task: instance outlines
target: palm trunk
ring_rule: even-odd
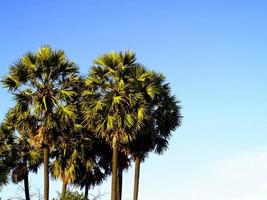
[[[29,187],[28,172],[28,170],[24,177],[24,186],[25,196],[25,200],[30,200]]]
[[[140,164],[141,160],[139,156],[138,155],[135,159],[135,170],[134,185],[134,195],[133,200],[138,200],[138,196],[139,182],[140,168]]]
[[[117,186],[117,171],[118,155],[118,145],[116,141],[113,146],[113,150],[112,163],[112,178],[111,195],[111,200],[117,200],[116,198],[117,188],[116,190]]]
[[[85,198],[88,199],[89,188],[89,184],[87,183],[86,182],[85,189]]]
[[[122,198],[122,187],[123,175],[123,171],[121,167],[118,168],[118,173],[117,188],[117,200],[121,200]]]
[[[64,196],[66,192],[67,187],[67,183],[64,179],[63,181],[62,188],[62,194],[60,195]]]
[[[44,200],[49,200],[49,172],[48,165],[49,159],[48,157],[49,151],[47,146],[45,146],[44,149]],[[45,145],[47,145],[46,143]]]

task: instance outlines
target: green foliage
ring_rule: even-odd
[[[175,97],[171,93],[169,85],[166,81],[165,77],[161,73],[152,72],[153,86],[153,91],[156,87],[156,90],[160,92],[155,94],[153,99],[147,97],[147,101],[149,105],[147,108],[149,113],[150,118],[144,120],[145,127],[141,129],[140,128],[138,137],[130,143],[129,148],[130,152],[133,156],[134,159],[137,156],[144,160],[148,153],[152,151],[156,152],[158,154],[162,154],[168,147],[168,142],[172,133],[175,129],[181,125],[182,117],[180,111],[181,107]]]
[[[137,130],[143,126],[143,119],[148,118],[146,106],[147,108],[146,96],[153,99],[158,90],[154,85],[152,77],[152,73],[136,62],[135,52],[130,51],[125,52],[112,52],[98,57],[94,62],[95,65],[90,69],[90,72],[85,82],[86,87],[83,93],[83,101],[82,103],[83,113],[85,117],[83,122],[89,130],[95,131],[96,135],[112,144],[114,139],[120,143],[124,143],[126,144],[136,137]]]
[[[87,200],[84,196],[83,194],[78,194],[80,193],[76,192],[67,191],[64,196],[58,195],[60,196],[56,199],[53,200]]]
[[[9,73],[2,81],[3,85],[9,90],[14,97],[16,103],[14,107],[14,112],[10,112],[10,121],[19,132],[23,132],[31,136],[32,145],[40,148],[47,134],[48,140],[51,139],[52,133],[50,133],[55,131],[62,132],[61,128],[64,128],[69,121],[73,121],[75,117],[74,107],[71,103],[76,94],[75,89],[79,82],[78,72],[78,68],[75,63],[67,59],[63,51],[61,50],[53,51],[50,47],[46,46],[40,48],[36,53],[28,53],[23,56],[13,65],[9,69]]]
[[[136,61],[135,53],[131,51],[121,52],[112,52],[102,55],[95,59],[94,63],[85,79],[78,74],[78,66],[66,57],[63,50],[53,50],[48,46],[43,46],[36,52],[31,52],[24,55],[13,65],[9,67],[9,72],[2,80],[3,85],[13,96],[15,104],[8,112],[0,129],[0,188],[8,182],[9,174],[15,184],[30,172],[37,172],[38,168],[42,162],[44,149],[49,149],[50,160],[49,169],[52,176],[57,179],[61,179],[66,184],[73,184],[81,188],[94,186],[101,183],[111,173],[112,147],[119,155],[119,167],[123,169],[129,167],[130,155],[134,157],[139,156],[143,160],[151,150],[161,155],[167,148],[172,131],[181,124],[180,104],[171,93],[170,88],[163,75],[149,70]],[[85,198],[76,192],[67,192],[60,200],[84,200]]]

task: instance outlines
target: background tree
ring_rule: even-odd
[[[70,143],[64,143],[60,145],[63,148],[57,148],[55,153],[53,151],[53,155],[55,159],[51,164],[50,168],[51,174],[55,179],[59,179],[62,180],[62,190],[61,194],[64,196],[68,184],[73,182],[76,178],[76,173],[75,169],[76,161],[79,155],[77,149]]]
[[[171,91],[168,83],[165,82],[165,78],[162,74],[158,74],[152,71],[153,75],[153,80],[155,84],[159,91],[154,97],[154,99],[147,97],[147,102],[149,102],[149,111],[151,117],[145,120],[143,128],[139,129],[140,133],[137,138],[130,143],[129,148],[132,158],[135,162],[134,191],[133,199],[136,200],[138,199],[138,194],[140,171],[140,163],[147,157],[149,152],[154,151],[158,154],[162,154],[166,150],[168,146],[168,141],[170,138],[172,131],[174,131],[176,127],[180,126],[182,117],[180,111],[181,108],[178,101],[176,100],[175,96],[171,95]]]
[[[58,131],[62,132],[53,143],[57,144],[52,153],[53,161],[50,168],[53,176],[56,178],[60,178],[63,183],[61,196],[65,194],[67,185],[72,184],[80,186],[81,188],[85,187],[85,193],[86,199],[90,187],[101,183],[110,171],[110,147],[94,136],[94,134],[86,129],[81,125],[83,118],[83,114],[81,111],[81,94],[84,88],[84,80],[82,76],[73,88],[75,90],[75,94],[69,103],[75,106],[75,120],[63,122],[64,127],[58,126],[54,132]],[[61,121],[65,117],[61,117],[59,112],[58,114],[59,118],[59,124],[63,123]]]
[[[10,151],[11,148],[10,141],[14,140],[13,139],[13,135],[10,133],[12,133],[3,122],[1,125],[0,123],[0,190],[1,190],[3,186],[7,185],[9,181],[9,176],[11,172],[11,168],[7,163],[8,155]]]
[[[4,122],[1,127],[2,132],[1,136],[1,140],[4,144],[1,145],[2,149],[0,154],[5,156],[4,164],[10,168],[11,172],[11,179],[14,183],[18,183],[24,181],[25,200],[30,200],[29,181],[28,176],[30,171],[31,172],[37,173],[37,171],[42,162],[42,157],[41,153],[37,150],[32,148],[29,143],[29,137],[23,132],[19,132],[14,128],[15,126],[14,121],[16,124],[17,120],[13,117],[18,114],[15,106],[6,114]]]
[[[85,142],[83,142],[83,146],[80,156],[81,154],[81,159],[79,160],[80,164],[76,165],[78,173],[78,176],[74,184],[80,186],[80,188],[85,190],[85,198],[88,198],[89,190],[91,188],[102,183],[109,174],[110,176],[111,170],[111,164],[112,150],[109,145],[97,138],[96,138],[92,135],[89,136],[92,138],[88,138],[89,135],[85,138]]]
[[[8,89],[15,98],[18,114],[17,118],[16,129],[23,132],[28,133],[31,139],[31,145],[41,149],[44,154],[44,200],[49,200],[49,173],[48,168],[49,158],[49,154],[51,143],[51,139],[53,136],[53,129],[57,126],[55,114],[61,112],[66,121],[75,119],[75,116],[73,112],[73,105],[68,104],[67,102],[74,95],[73,86],[78,80],[78,68],[75,63],[67,59],[63,51],[62,50],[54,51],[49,47],[42,47],[35,53],[28,53],[20,58],[14,65],[10,66],[8,75],[2,80],[4,87],[8,88]],[[35,120],[29,121],[28,119],[32,118]],[[61,124],[62,127],[65,124]]]

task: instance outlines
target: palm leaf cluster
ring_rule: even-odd
[[[62,180],[62,196],[66,193],[67,185],[71,184],[85,189],[85,198],[88,198],[88,189],[97,185],[101,184],[108,175],[112,174],[111,200],[121,200],[122,190],[122,172],[129,167],[131,160],[135,161],[136,171],[135,177],[134,199],[137,199],[140,164],[147,157],[149,152],[153,151],[160,154],[167,149],[171,133],[176,127],[181,125],[181,117],[179,103],[171,93],[170,87],[163,75],[147,69],[141,64],[136,61],[135,53],[131,51],[119,52],[113,52],[99,56],[95,60],[86,78],[79,74],[78,66],[72,61],[68,59],[63,50],[53,50],[48,46],[43,46],[35,53],[29,52],[23,56],[9,68],[9,73],[2,80],[3,85],[13,95],[14,105],[7,113],[0,129],[0,187],[8,183],[9,177],[16,183],[24,180],[26,200],[30,199],[28,176],[29,172],[37,172],[40,166],[44,165],[44,199],[49,200],[49,173],[53,178]]]

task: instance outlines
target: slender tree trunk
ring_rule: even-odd
[[[49,171],[48,167],[49,157],[48,158],[49,154],[49,151],[48,146],[45,146],[44,149],[44,200],[49,200]],[[47,145],[46,143],[45,145]]]
[[[112,164],[112,178],[111,195],[111,200],[117,200],[116,198],[117,188],[116,190],[117,186],[117,171],[118,155],[118,145],[116,141],[113,145],[113,149]]]
[[[140,164],[141,160],[139,156],[138,155],[135,159],[135,170],[134,185],[134,193],[133,200],[138,200],[138,194],[139,184],[140,168]]]
[[[24,177],[24,184],[25,196],[25,200],[30,200],[29,187],[28,172],[28,170]]]
[[[123,175],[123,171],[121,167],[118,167],[118,173],[117,188],[117,200],[121,200],[122,198],[122,187]]]
[[[86,182],[85,189],[85,198],[88,199],[89,188],[89,184],[87,183]]]
[[[60,195],[64,196],[66,192],[67,187],[67,183],[64,179],[63,181],[62,188],[62,194]]]

